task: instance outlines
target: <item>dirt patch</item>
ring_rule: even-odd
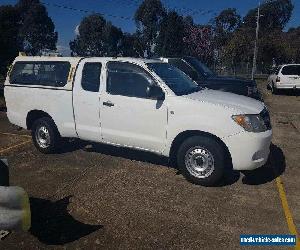
[[[0,96],[0,111],[6,111],[6,105],[4,96]]]

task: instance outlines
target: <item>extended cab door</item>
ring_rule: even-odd
[[[102,86],[101,72],[102,66],[101,62],[97,61],[91,61],[83,60],[79,65],[77,70],[76,75],[73,91],[73,104],[75,120],[76,128],[77,133],[79,138],[86,140],[97,141],[101,141],[100,111],[99,100],[100,102],[100,89]]]
[[[151,99],[147,97],[147,89],[151,84],[156,84],[151,75],[144,69],[140,66],[130,63],[113,61],[107,63],[106,90],[100,103],[101,109],[101,131],[103,141],[110,143],[145,149],[152,151],[160,152],[164,149],[166,141],[167,113],[167,107],[164,100]]]

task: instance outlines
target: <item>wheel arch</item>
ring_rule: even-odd
[[[45,117],[46,117],[50,118],[53,122],[58,132],[57,126],[54,121],[52,117],[46,112],[41,110],[30,110],[32,111],[28,112],[26,119],[26,126],[28,130],[31,130],[32,128],[33,123],[38,119]]]
[[[219,143],[224,149],[226,156],[226,160],[228,164],[230,164],[231,169],[232,167],[232,160],[230,152],[228,148],[221,138],[220,138],[215,135],[211,134],[211,133],[198,130],[188,130],[180,133],[176,136],[172,142],[170,149],[169,155],[171,160],[173,163],[176,162],[176,158],[177,152],[180,146],[183,142],[185,140],[190,137],[195,136],[205,136],[213,139]]]

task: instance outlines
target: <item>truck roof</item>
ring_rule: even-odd
[[[156,59],[149,59],[141,58],[125,57],[88,57],[84,59],[98,59],[100,58],[104,60],[111,61],[127,61],[139,63],[151,63],[160,62],[160,60]]]
[[[150,63],[161,62],[160,60],[156,59],[133,58],[131,57],[66,57],[48,56],[20,56],[16,57],[15,61],[68,61],[73,63],[77,63],[82,59],[92,60],[90,61],[96,60],[100,58],[104,61],[125,61],[139,63]]]
[[[81,57],[67,57],[49,56],[19,56],[15,58],[15,62],[18,61],[67,61],[75,63],[81,60],[83,58]]]

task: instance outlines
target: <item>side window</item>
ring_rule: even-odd
[[[147,89],[149,86],[154,84],[154,80],[149,73],[139,66],[130,63],[120,62],[109,62],[108,67],[107,92],[113,95],[119,95],[131,97],[147,98]]]
[[[284,66],[282,69],[281,73],[284,75],[300,75],[300,65],[287,65],[289,66]]]
[[[31,85],[35,85],[57,87],[62,87],[66,85],[70,68],[70,62],[16,62],[10,75],[10,83],[12,84]]]
[[[99,91],[100,83],[101,67],[102,67],[101,63],[85,63],[83,69],[82,73],[82,77],[81,84],[83,89],[87,91],[93,92],[97,92]]]

